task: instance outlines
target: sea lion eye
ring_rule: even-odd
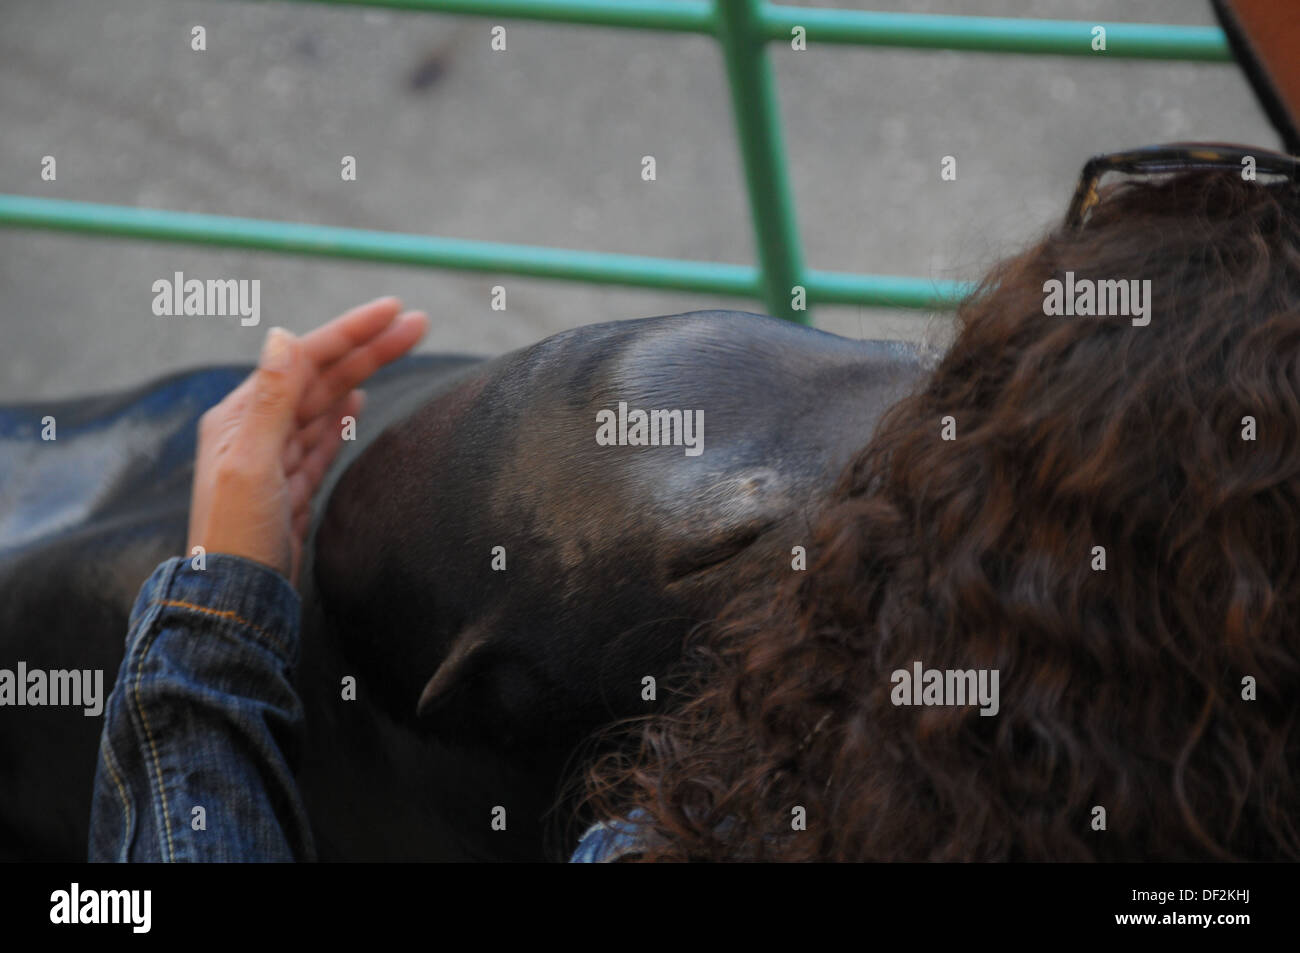
[[[676,582],[688,576],[718,567],[744,552],[776,521],[765,520],[741,526],[731,527],[725,535],[702,540],[701,545],[694,548],[678,551],[669,561],[667,569],[670,582]]]

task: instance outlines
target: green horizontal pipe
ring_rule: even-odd
[[[1232,55],[1223,31],[1216,27],[1120,22],[1006,18],[879,12],[763,4],[761,16],[768,39],[789,41],[795,26],[805,27],[809,44],[821,42],[987,52],[1070,55],[1117,58],[1232,61]],[[1095,26],[1105,27],[1106,51],[1092,50],[1092,31]]]
[[[764,291],[757,268],[750,266],[561,249],[210,215],[5,194],[0,194],[0,226],[40,229],[87,234],[432,267],[717,294],[761,300]],[[899,277],[812,271],[804,279],[810,303],[832,303],[924,309],[950,308],[965,288],[958,283]]]
[[[760,285],[755,267],[584,251],[212,215],[0,194],[0,225],[5,225],[143,239],[483,272],[497,272],[548,278],[758,297]]]
[[[425,0],[299,0],[320,4],[359,6],[422,12],[485,16],[506,19],[519,19],[629,28],[700,33],[711,33],[713,28],[713,4],[706,0],[556,0]]]
[[[834,304],[846,304],[931,311],[952,309],[975,288],[974,283],[940,280],[928,280],[908,277],[810,270],[805,273],[803,280],[810,302],[821,305]]]
[[[1231,61],[1232,56],[1223,31],[1216,27],[1155,24],[877,12],[761,3],[757,16],[763,35],[772,40],[789,40],[794,25],[806,27],[811,42],[1013,53],[1204,61]],[[717,33],[714,4],[708,0],[298,0],[302,2],[619,27],[703,33]],[[1091,50],[1093,26],[1106,26],[1107,49],[1104,53]]]

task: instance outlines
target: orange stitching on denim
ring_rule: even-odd
[[[103,759],[120,796],[124,817],[124,850],[129,848],[130,826],[130,802],[123,783],[112,762],[111,752],[106,742],[102,747]]]
[[[157,748],[149,723],[139,699],[139,688],[143,672],[144,658],[157,635],[156,631],[141,651],[140,662],[138,666],[133,697],[144,728],[152,755],[162,803],[164,826],[167,839],[169,858],[174,861],[175,854],[166,795]],[[156,600],[152,604],[162,607],[184,608],[202,614],[235,621],[258,633],[274,644],[275,640],[267,631],[243,618],[233,611],[217,610],[181,600]]]
[[[274,637],[264,629],[250,622],[232,611],[216,610],[181,600],[161,600],[154,603],[161,606],[184,608],[204,614],[232,620],[250,628],[274,642]]]
[[[162,803],[164,826],[167,839],[169,860],[174,862],[175,856],[165,789],[157,747],[152,732],[140,701],[140,683],[142,679],[144,660],[157,634],[156,630],[143,647],[140,654],[133,693],[133,700],[146,734],[158,780],[159,792]]]

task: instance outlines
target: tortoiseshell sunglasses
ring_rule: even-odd
[[[1220,143],[1182,142],[1145,147],[1095,156],[1088,160],[1083,169],[1065,220],[1067,228],[1081,228],[1090,210],[1099,202],[1097,184],[1106,172],[1117,171],[1129,174],[1160,174],[1202,169],[1210,169],[1241,172],[1247,157],[1254,158],[1256,175],[1284,175],[1300,183],[1300,158],[1266,149]]]

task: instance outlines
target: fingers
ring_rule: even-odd
[[[317,488],[341,446],[342,438],[341,419],[347,416],[358,417],[364,407],[365,395],[360,391],[353,391],[326,414],[314,421],[301,432],[303,451],[294,472],[304,472],[310,480],[312,492]]]
[[[304,541],[310,528],[311,514],[309,507],[295,514],[292,528],[295,539],[300,543]]]
[[[427,330],[428,317],[418,312],[400,313],[401,303],[395,298],[384,298],[359,307],[300,339],[279,328],[270,329],[255,371],[205,418],[200,430],[210,435],[207,444],[233,442],[249,473],[265,473],[264,485],[280,481],[279,506],[286,507],[294,560],[310,528],[312,499],[342,444],[342,418],[360,415],[365,395],[355,388],[378,369],[410,351]]]
[[[284,468],[288,484],[289,506],[295,526],[300,516],[309,524],[311,502],[329,468],[338,454],[342,441],[342,419],[348,416],[357,418],[364,407],[365,393],[358,390],[350,393],[330,409],[303,428],[291,439],[285,455]]]
[[[305,512],[310,519],[311,505],[314,489],[306,473],[300,470],[287,478],[286,487],[286,494],[288,498],[288,507],[291,524],[296,525],[299,516]]]
[[[291,438],[286,446],[282,463],[284,473],[288,475],[295,471],[299,465],[304,454],[306,432],[301,430]]]
[[[297,422],[302,425],[326,411],[332,404],[343,398],[381,367],[408,353],[428,329],[428,316],[421,312],[406,312],[393,321],[372,339],[348,352],[321,373],[308,389],[298,409]]]
[[[295,429],[297,413],[310,376],[310,367],[301,353],[301,342],[282,328],[272,328],[266,338],[257,368],[251,376],[237,439],[253,460],[281,460],[287,441]]]
[[[337,455],[341,446],[341,438],[336,432],[320,442],[304,460],[297,474],[305,477],[310,487],[309,494],[314,494],[322,479]]]
[[[386,296],[355,308],[304,336],[302,340],[305,354],[317,367],[323,367],[336,361],[351,350],[365,344],[391,324],[401,311],[401,300],[392,296]]]
[[[339,400],[325,412],[316,417],[300,428],[297,434],[291,441],[286,453],[285,467],[286,473],[291,472],[299,466],[303,458],[316,444],[328,430],[341,428],[343,418],[347,416],[357,417],[364,402],[364,392],[355,389]]]

